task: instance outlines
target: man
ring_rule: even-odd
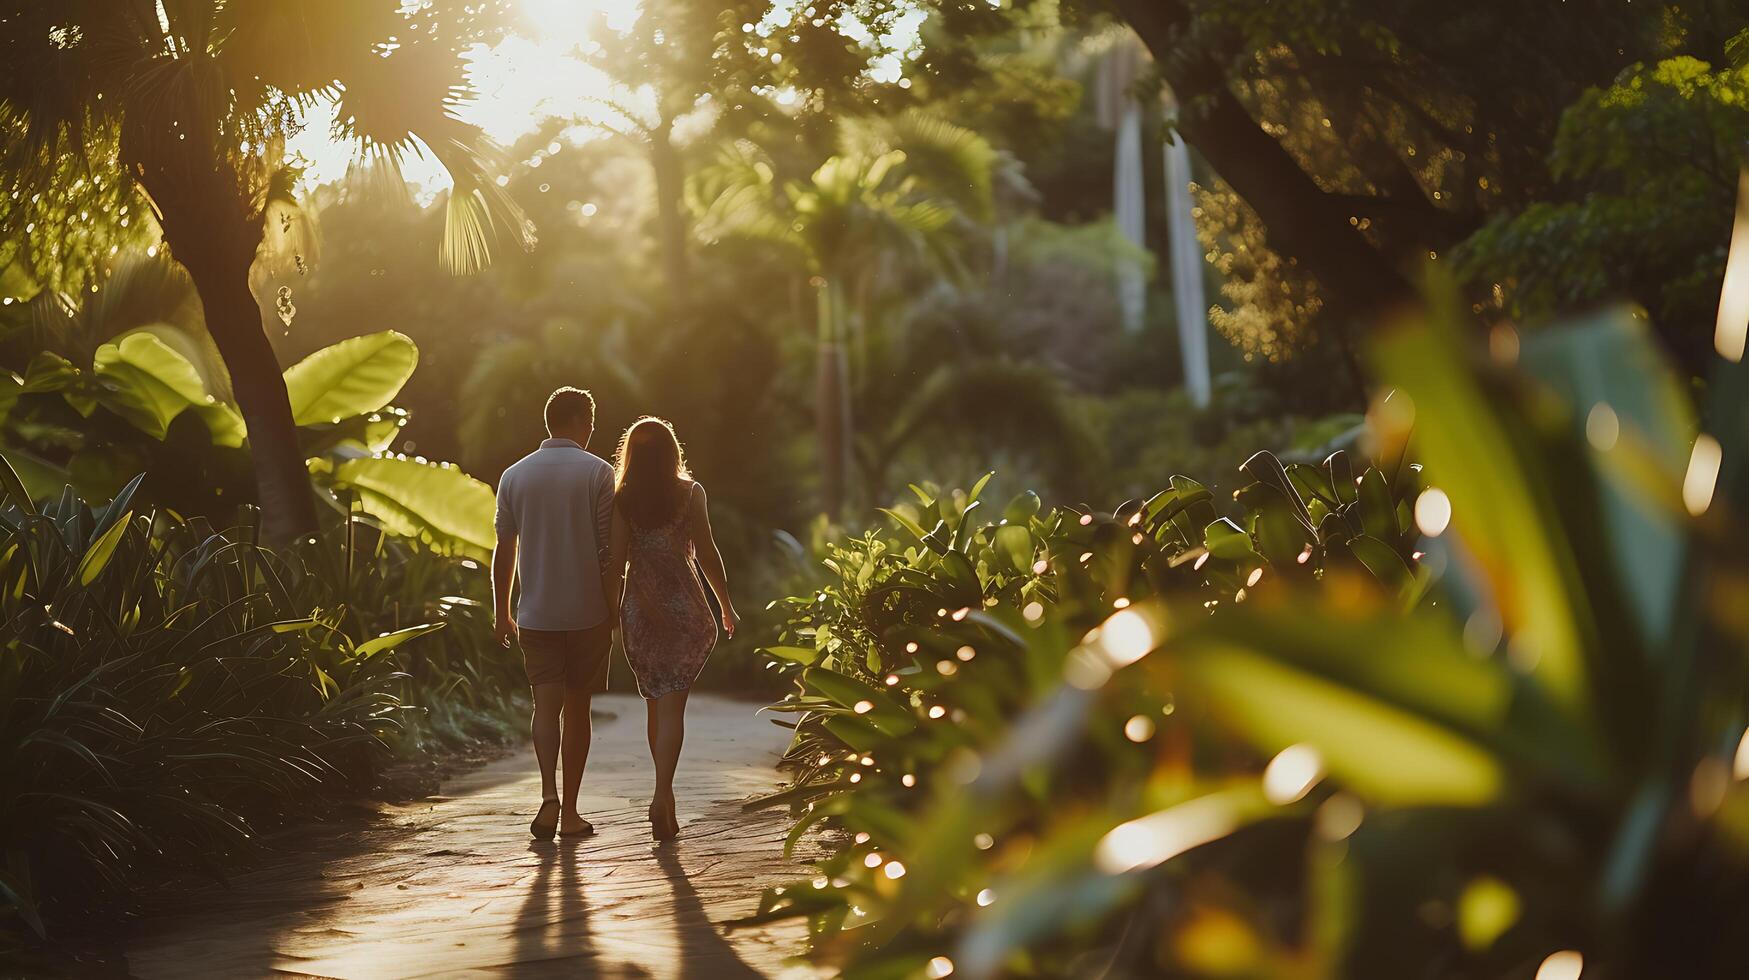
[[[612,466],[586,450],[595,421],[595,401],[587,391],[565,386],[552,393],[544,406],[548,440],[506,470],[499,483],[495,523],[497,538],[492,567],[497,638],[507,649],[513,636],[519,640],[533,697],[533,741],[542,781],[543,802],[529,829],[536,839],[589,835],[594,829],[577,811],[577,797],[591,741],[590,700],[604,684],[622,577],[608,569],[613,500]],[[562,743],[564,790],[562,801],[555,785],[555,769]],[[520,596],[511,615],[512,577],[520,581]]]

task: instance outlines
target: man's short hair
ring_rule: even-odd
[[[545,423],[549,432],[565,429],[574,429],[581,426],[593,429],[595,418],[595,402],[589,391],[566,385],[554,391],[546,401],[544,411]]]

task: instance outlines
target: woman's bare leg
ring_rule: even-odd
[[[652,745],[657,777],[655,797],[656,810],[668,815],[671,829],[678,829],[673,826],[674,796],[673,782],[684,739],[684,712],[689,691],[680,691],[659,698],[651,702],[656,721],[655,741]]]

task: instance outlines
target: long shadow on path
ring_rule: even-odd
[[[457,976],[583,976],[677,980],[818,975],[789,961],[805,943],[805,924],[785,923],[723,935],[714,923],[751,913],[761,889],[799,872],[782,854],[785,827],[779,815],[746,812],[736,802],[777,785],[774,763],[789,733],[754,717],[752,704],[696,696],[688,716],[699,746],[683,760],[678,804],[685,831],[679,843],[653,847],[643,813],[651,780],[639,705],[628,697],[612,722],[597,724],[582,804],[600,833],[577,842],[530,843],[525,826],[539,802],[539,785],[525,752],[452,782],[443,795],[412,804],[380,807],[375,816],[301,833],[298,849],[223,886],[210,886],[167,903],[165,910],[138,923],[128,949],[129,967],[137,977],[234,977],[279,974],[370,980]]]
[[[740,980],[764,976],[746,964],[708,916],[699,895],[682,863],[678,845],[671,842],[656,847],[656,860],[672,891],[679,965],[678,980]]]
[[[575,844],[564,841],[553,843],[531,842],[529,849],[539,861],[512,929],[513,939],[508,966],[527,976],[554,972],[569,976],[598,975],[598,955],[589,928],[589,901],[577,868],[579,857]]]

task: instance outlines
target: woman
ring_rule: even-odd
[[[611,569],[625,571],[620,623],[624,650],[647,708],[647,733],[657,774],[656,790],[649,812],[654,838],[667,841],[678,835],[673,782],[684,735],[684,711],[689,689],[698,676],[717,639],[716,623],[694,567],[695,561],[717,598],[723,630],[732,638],[739,623],[729,595],[723,563],[713,537],[703,487],[691,480],[673,427],[665,420],[646,416],[624,433],[617,452],[615,504],[611,540]]]

